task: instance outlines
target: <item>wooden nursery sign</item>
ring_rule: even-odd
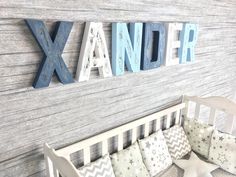
[[[79,58],[75,80],[80,82],[89,80],[90,73],[92,68],[98,68],[100,77],[107,77],[123,75],[126,67],[129,72],[138,72],[141,70],[147,70],[157,68],[161,66],[166,66],[180,64],[194,61],[194,49],[196,44],[198,33],[198,25],[191,23],[132,23],[128,24],[124,23],[112,23],[112,64],[110,64],[110,59],[107,47],[102,23],[86,22]],[[73,22],[58,22],[52,38],[49,34],[43,21],[38,20],[26,19],[26,23],[44,54],[44,57],[39,68],[33,84],[34,88],[48,87],[54,72],[61,83],[66,84],[75,82],[73,78],[62,58],[62,53],[73,25]],[[176,48],[178,51],[178,57],[174,58],[172,53]],[[179,33],[180,35],[176,41],[174,37]]]

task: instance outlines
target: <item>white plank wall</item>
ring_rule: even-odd
[[[95,134],[154,112],[170,104],[178,103],[180,95],[185,94],[204,96],[217,95],[233,98],[236,91],[236,0],[230,0],[202,0],[193,0],[185,1],[179,0],[174,3],[170,0],[120,0],[102,1],[75,0],[65,1],[59,0],[53,1],[43,0],[39,1],[4,0],[0,2],[0,118],[0,177],[42,177],[46,174],[42,151],[43,143],[47,142],[54,148],[62,147]],[[53,26],[52,22],[58,20],[77,21],[74,25],[63,54],[64,59],[70,70],[74,75],[78,61],[80,44],[81,44],[85,20],[107,22],[103,24],[109,50],[111,46],[111,21],[161,21],[176,22],[191,21],[199,23],[200,28],[196,51],[196,63],[165,67],[136,73],[128,73],[123,76],[103,79],[96,79],[96,72],[93,72],[93,77],[91,81],[63,86],[55,80],[48,88],[35,90],[31,86],[42,57],[42,53],[23,21],[22,18],[34,18],[46,20],[49,30]],[[136,133],[132,134],[136,140]],[[106,146],[107,141],[102,144]]]

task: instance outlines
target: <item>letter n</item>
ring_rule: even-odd
[[[124,74],[125,70],[125,64],[126,66],[128,71],[135,72],[141,71],[140,70],[141,53],[142,35],[142,23],[133,23],[129,25],[129,31],[126,23],[113,23],[112,26],[112,70],[114,75],[120,75]]]

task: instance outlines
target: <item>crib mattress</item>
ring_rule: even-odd
[[[173,165],[170,167],[161,174],[156,176],[157,177],[183,177],[183,175],[184,171],[175,165]],[[212,176],[215,177],[236,177],[236,175],[234,175],[223,170],[219,169],[216,170],[215,169],[212,173]]]

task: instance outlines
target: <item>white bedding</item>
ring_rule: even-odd
[[[170,167],[161,174],[156,176],[157,177],[183,177],[183,175],[184,171],[175,165],[173,165]],[[219,169],[216,170],[212,172],[213,177],[236,177],[236,175],[231,174],[223,170]]]

